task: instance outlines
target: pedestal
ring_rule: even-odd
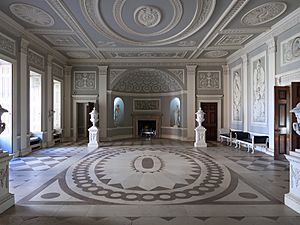
[[[196,135],[195,139],[196,139],[194,143],[194,147],[207,147],[207,143],[205,142],[206,128],[205,128],[202,126],[197,126],[199,127],[195,128]]]
[[[290,152],[290,155],[285,155],[285,157],[289,160],[290,166],[290,192],[286,194],[285,193],[284,200],[285,205],[286,205],[300,214],[300,149],[296,149],[296,151],[294,152]]]
[[[97,127],[95,126],[93,126],[88,129],[89,133],[89,139],[88,148],[98,148],[99,146],[99,131]]]
[[[0,214],[6,210],[14,205],[14,195],[10,194],[9,191],[9,161],[11,160],[12,156],[11,156],[6,152],[5,152],[0,149]]]

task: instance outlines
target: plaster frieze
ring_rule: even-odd
[[[73,52],[69,52],[65,53],[70,57],[73,58],[86,59],[91,57],[89,53],[85,52],[74,51]]]
[[[49,41],[52,45],[56,46],[60,46],[75,47],[79,46],[79,45],[71,35],[42,35],[45,39]]]
[[[43,61],[45,61],[43,56],[30,49],[28,49],[28,63],[40,69],[44,69],[45,62]]]
[[[94,71],[74,71],[74,89],[77,90],[95,90],[96,88],[96,72]]]
[[[222,50],[212,50],[214,51],[209,51],[205,53],[204,54],[205,57],[210,58],[219,58],[227,56],[229,53],[228,51]]]
[[[0,34],[0,49],[5,52],[15,56],[16,54],[16,41],[1,33]]]
[[[55,63],[52,63],[52,75],[58,77],[63,77],[63,67],[62,67]]]
[[[219,71],[197,71],[197,88],[198,90],[202,89],[211,89],[209,90],[221,89],[221,72]]]

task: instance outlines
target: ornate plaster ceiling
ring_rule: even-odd
[[[215,60],[224,59],[263,32],[267,30],[274,24],[300,6],[300,1],[290,0],[280,0],[276,1],[266,0],[155,0],[49,0],[45,1],[27,0],[7,0],[0,2],[0,9],[6,14],[26,29],[69,58],[74,59],[118,61],[126,60],[130,61],[145,60],[191,60],[206,59]]]

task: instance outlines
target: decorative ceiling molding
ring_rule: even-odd
[[[181,47],[192,47],[196,45],[196,41],[190,40],[189,41],[187,40],[183,41],[180,41],[177,45]]]
[[[149,68],[142,68],[144,69],[127,70],[116,82],[112,88],[113,92],[114,91],[129,93],[166,93],[170,92],[181,91],[183,88],[178,81],[166,72],[161,70]]]
[[[65,53],[70,57],[73,58],[86,59],[91,57],[90,54],[89,54],[85,52],[69,52]]]
[[[151,58],[162,58],[160,59],[169,58],[184,58],[187,53],[188,52],[107,52],[108,55],[112,58]]]
[[[136,23],[145,27],[150,28],[157,26],[160,23],[162,15],[161,16],[161,11],[159,8],[152,6],[141,6],[137,8],[134,13],[134,19]]]
[[[52,45],[57,46],[74,47],[79,46],[79,45],[72,36],[68,35],[42,35],[45,39],[49,41]]]
[[[54,21],[53,17],[43,10],[35,6],[27,4],[21,3],[14,3],[9,6],[10,11],[18,18],[26,22],[36,26],[45,27],[50,27],[54,25]]]
[[[183,12],[181,0],[169,0],[172,6],[173,10],[173,17],[170,23],[164,28],[156,32],[147,33],[143,33],[135,31],[128,26],[127,25],[124,21],[122,15],[122,10],[126,0],[116,0],[113,7],[113,15],[116,22],[119,26],[121,28],[125,31],[129,33],[138,35],[143,36],[155,36],[160,35],[166,33],[171,30],[178,24],[182,17]],[[140,23],[137,20],[136,23]],[[134,17],[135,19],[136,21],[136,17]]]
[[[0,49],[5,52],[15,56],[16,54],[16,41],[1,33],[0,34]]]
[[[240,45],[231,45],[229,46],[226,45],[222,46],[210,46],[205,49],[206,51],[219,50],[238,50],[244,46]]]
[[[219,32],[219,34],[258,34],[264,32],[270,28],[267,27],[257,27],[253,28],[247,28],[231,29],[225,29]]]
[[[204,56],[208,58],[219,58],[227,56],[229,53],[228,51],[220,50],[214,50],[216,51],[211,51],[204,53]]]
[[[83,28],[79,25],[76,19],[72,15],[67,8],[62,0],[50,0],[46,2],[52,7],[52,8],[61,18],[70,28],[72,28],[77,35],[80,40],[85,44],[96,57],[102,59],[104,58],[102,54],[97,50],[95,44],[91,41],[89,37],[85,32]]]
[[[36,34],[53,35],[74,35],[75,33],[74,31],[70,30],[64,30],[48,29],[28,29],[28,31],[33,33]]]
[[[215,45],[220,46],[241,45],[247,40],[253,36],[253,34],[227,34],[229,35],[224,35],[217,41]]]
[[[99,6],[100,0],[80,0],[80,4],[83,12],[86,18],[90,25],[110,39],[121,42],[126,44],[142,46],[156,46],[169,44],[180,41],[192,35],[201,29],[207,22],[211,16],[214,10],[216,4],[216,0],[201,0],[197,1],[197,8],[196,13],[193,18],[193,21],[183,30],[175,35],[171,36],[167,38],[150,41],[137,41],[127,38],[126,38],[112,30],[104,21],[99,10]]]
[[[247,4],[249,0],[240,0],[238,1],[233,1],[231,4],[219,19],[212,29],[211,30],[206,36],[203,40],[198,46],[196,50],[189,56],[189,59],[196,58],[198,58],[204,50],[206,48],[211,44],[214,39],[218,36],[219,32],[225,28],[229,22],[233,20],[233,19],[243,7]]]
[[[273,20],[281,15],[285,12],[287,8],[287,4],[283,2],[270,2],[263,4],[251,10],[242,17],[241,20],[242,23],[249,26],[255,26],[259,25],[264,24]]]
[[[115,42],[111,41],[107,42],[99,41],[97,42],[97,46],[98,48],[111,47],[116,47],[117,45]]]

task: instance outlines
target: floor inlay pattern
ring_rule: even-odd
[[[235,173],[200,150],[190,147],[161,146],[160,148],[150,146],[132,146],[104,147],[96,150],[87,155],[47,183],[46,188],[42,187],[20,201],[23,204],[143,204],[202,204],[211,203],[215,204],[234,203],[253,204],[253,202],[260,204],[271,204],[278,203],[278,201],[262,191],[252,187]],[[234,197],[234,201],[228,201],[230,195]],[[68,196],[68,201],[65,201],[63,196]]]

